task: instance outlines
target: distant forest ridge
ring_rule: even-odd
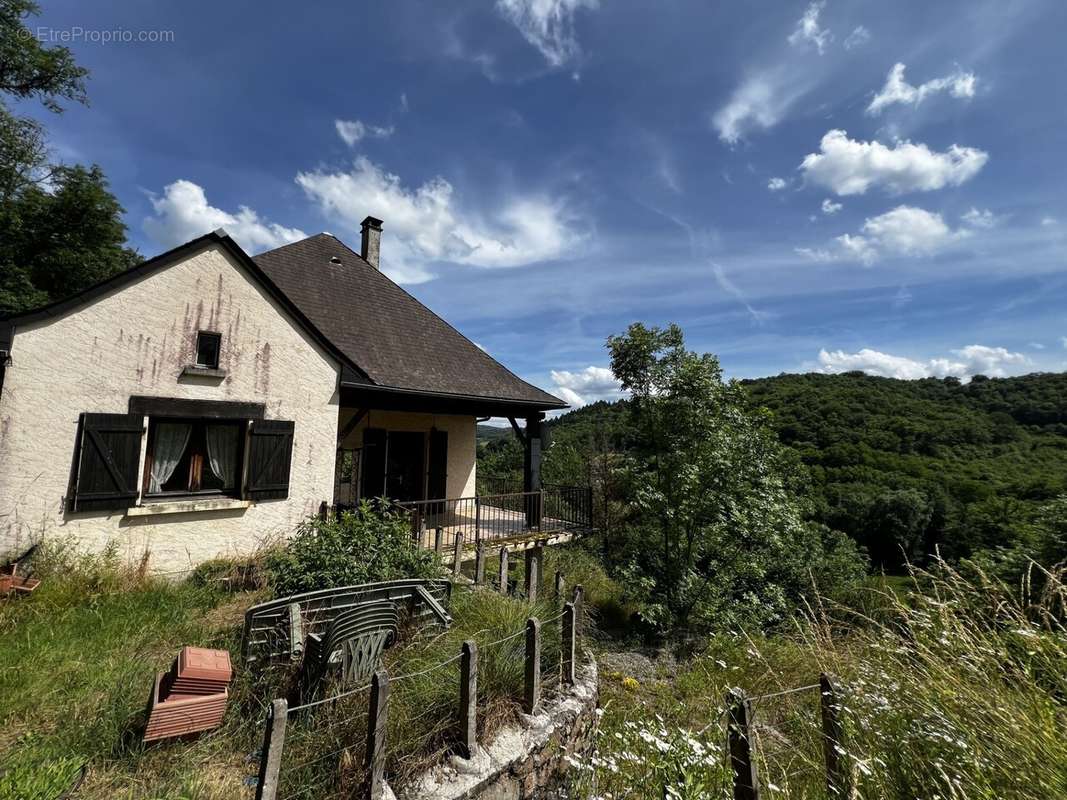
[[[1006,547],[1026,536],[1026,527],[1041,505],[1067,491],[1067,373],[1039,373],[1007,378],[976,376],[966,384],[955,378],[902,380],[851,372],[840,374],[788,374],[744,381],[753,407],[767,409],[771,426],[804,466],[798,485],[810,498],[813,519],[849,534],[866,547],[875,564],[897,569],[905,558],[921,561],[937,547],[948,557],[967,556],[980,549]],[[593,403],[549,421],[553,442],[580,449],[584,440],[607,438],[619,452],[628,448],[627,401]],[[512,450],[510,429],[478,426],[482,451]]]

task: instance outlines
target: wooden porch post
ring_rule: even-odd
[[[541,468],[542,425],[545,414],[539,412],[535,415],[526,418],[524,442],[523,483],[523,491],[527,493],[534,492],[540,493],[542,489]],[[541,521],[541,508],[540,495],[527,495],[526,507],[527,527],[533,529],[539,528]]]

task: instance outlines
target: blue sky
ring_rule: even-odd
[[[1054,0],[931,2],[860,0],[723,2],[555,0],[340,2],[74,2],[45,0],[40,35],[68,36],[79,62],[90,68],[89,105],[55,116],[42,111],[57,158],[102,164],[125,208],[132,242],[147,256],[221,225],[253,253],[326,229],[358,248],[360,220],[369,213],[385,220],[381,259],[387,272],[516,372],[575,403],[614,395],[603,340],[635,321],[682,324],[691,348],[718,353],[728,376],[751,377],[787,371],[863,369],[896,376],[1004,374],[1066,369],[1067,160],[1064,155],[1067,4]],[[163,42],[104,42],[96,31],[165,31]]]

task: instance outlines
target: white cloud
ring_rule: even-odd
[[[889,147],[876,141],[851,140],[844,130],[833,129],[821,137],[820,152],[806,155],[800,166],[806,177],[815,184],[828,188],[839,195],[864,194],[869,188],[878,187],[893,195],[915,191],[929,191],[959,185],[975,176],[988,161],[988,154],[978,149],[954,144],[945,152],[932,151],[924,144],[901,140]]]
[[[626,396],[620,384],[609,368],[590,366],[577,372],[552,370],[551,377],[554,383],[553,393],[572,406],[579,407],[600,400],[614,401]]]
[[[580,55],[580,48],[574,32],[574,17],[579,8],[594,9],[598,8],[598,0],[497,0],[496,9],[517,28],[528,42],[539,50],[549,64],[554,67],[559,67]]]
[[[1001,377],[1026,367],[1030,362],[1026,356],[1003,348],[973,344],[950,352],[950,357],[934,358],[924,361],[894,355],[867,348],[851,353],[840,350],[834,351],[820,350],[818,357],[818,370],[825,373],[838,373],[852,371],[862,371],[869,374],[902,379],[912,379],[955,376],[965,381],[978,374],[994,377]]]
[[[1061,337],[1061,343],[1064,348],[1067,349],[1067,337]]]
[[[861,24],[854,29],[844,41],[843,45],[846,50],[853,50],[866,44],[871,39],[871,35],[868,29]]]
[[[819,54],[823,54],[826,47],[833,38],[829,29],[819,27],[819,16],[825,5],[825,0],[818,0],[809,5],[802,16],[797,22],[795,30],[788,38],[789,43],[795,46],[810,44],[815,46]]]
[[[306,234],[300,230],[265,221],[252,209],[241,205],[235,214],[210,205],[202,187],[188,180],[177,180],[165,187],[162,196],[151,196],[154,215],[143,220],[143,229],[154,241],[166,248],[171,248],[216,229],[222,227],[248,252],[257,253],[306,238]]]
[[[411,189],[397,177],[360,155],[348,171],[331,172],[322,170],[298,173],[296,181],[325,214],[355,233],[368,213],[383,219],[389,240],[383,245],[382,268],[400,282],[417,283],[434,277],[428,266],[437,260],[485,267],[511,267],[558,258],[572,250],[583,238],[574,228],[576,221],[560,200],[537,196],[517,196],[502,205],[488,220],[458,204],[451,183],[439,176]]]
[[[768,182],[767,187],[769,191],[775,192],[783,190],[787,187],[788,183],[785,179],[778,177],[772,177]]]
[[[798,71],[778,68],[756,73],[745,79],[735,90],[727,103],[711,115],[711,122],[723,142],[732,145],[741,140],[745,134],[753,130],[771,128],[779,122],[794,103],[808,91],[808,85],[800,83],[801,75]]]
[[[1046,349],[1046,347],[1043,343],[1037,342],[1029,342],[1028,345],[1031,349],[1042,350]]]
[[[358,120],[346,120],[336,119],[335,126],[337,133],[350,148],[366,137],[381,138],[387,138],[393,134],[395,129],[391,126],[387,127],[368,125]]]
[[[953,74],[925,82],[917,87],[908,83],[905,77],[905,64],[897,63],[891,68],[884,86],[872,100],[867,109],[868,114],[875,115],[894,104],[917,106],[930,96],[947,91],[953,97],[960,99],[969,99],[974,97],[976,88],[977,78],[973,72],[965,72],[958,70]]]
[[[974,228],[991,229],[1000,223],[1000,218],[987,209],[981,210],[973,207],[961,216],[961,220],[966,224]]]
[[[1055,218],[1050,216],[1046,216],[1041,219],[1040,223],[1042,227],[1052,227],[1058,225],[1058,220]]]
[[[829,197],[823,200],[821,206],[821,210],[824,215],[831,216],[837,213],[843,209],[843,204],[832,201]]]
[[[866,237],[858,235],[843,234],[835,239],[840,249],[841,257],[850,260],[858,260],[869,266],[879,258],[879,252],[876,244]],[[824,250],[819,250],[820,255],[828,252]]]
[[[919,208],[902,205],[886,213],[866,220],[862,228],[862,233],[878,246],[881,250],[896,254],[931,254],[966,236],[966,232],[951,229],[938,214]]]
[[[940,214],[909,206],[902,205],[881,215],[867,219],[858,234],[844,234],[835,238],[833,245],[826,248],[795,248],[795,252],[817,262],[846,261],[859,261],[869,266],[883,256],[926,256],[941,251],[967,237],[970,232],[960,229],[954,230],[947,225]]]

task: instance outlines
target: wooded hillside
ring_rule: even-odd
[[[787,374],[744,382],[752,405],[767,409],[769,423],[804,466],[796,480],[811,502],[813,519],[851,535],[868,550],[874,563],[895,570],[906,556],[921,562],[937,546],[947,558],[959,558],[984,549],[1011,546],[1025,538],[1040,507],[1067,491],[1067,374],[1047,373],[999,379],[977,376],[966,385],[954,378],[907,381],[848,373],[839,375]],[[626,402],[592,404],[550,422],[555,451],[545,464],[555,480],[579,479],[580,453],[627,450]],[[505,473],[519,456],[515,442],[504,439],[481,445],[481,470]]]

